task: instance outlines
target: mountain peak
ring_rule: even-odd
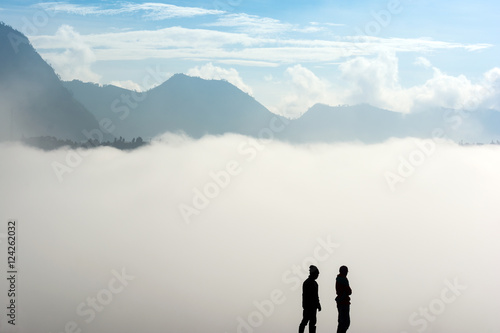
[[[0,110],[0,140],[13,139],[19,139],[23,137],[46,136],[55,136],[61,139],[83,140],[87,139],[83,132],[101,128],[94,116],[72,97],[62,84],[59,78],[50,65],[45,62],[32,46],[27,37],[18,31],[1,22],[0,27],[0,99],[2,103]]]
[[[183,88],[198,89],[196,88],[209,89],[230,89],[234,91],[234,92],[238,91],[247,95],[247,94],[226,80],[222,79],[206,79],[196,76],[191,76],[181,73],[177,73],[172,76],[166,81],[158,87],[164,86],[164,85],[169,87],[176,86],[182,86]]]
[[[258,136],[259,131],[269,126],[270,120],[274,115],[252,97],[225,80],[208,80],[183,74],[175,74],[162,84],[139,95],[130,91],[123,93],[102,87],[91,86],[74,81],[65,83],[66,87],[90,110],[101,117],[111,119],[116,126],[116,135],[121,135],[125,137],[151,137],[167,132],[183,132],[193,137],[200,137],[207,134],[214,134],[235,133]]]

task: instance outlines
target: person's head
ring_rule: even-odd
[[[340,267],[339,270],[340,275],[346,276],[348,274],[348,270],[347,266],[344,266],[344,265]]]
[[[315,280],[319,275],[319,271],[317,267],[313,265],[310,265],[309,270],[309,276],[314,278]]]

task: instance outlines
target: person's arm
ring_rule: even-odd
[[[346,299],[350,294],[351,296],[352,291],[349,285],[347,278],[340,278],[336,280],[336,286],[335,284],[336,292],[338,297],[336,297],[340,300]]]
[[[319,298],[319,288],[317,284],[316,285],[316,293],[317,303],[317,307],[318,311],[321,311],[321,306]]]

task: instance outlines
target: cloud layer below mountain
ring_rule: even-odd
[[[68,327],[77,327],[86,332],[166,332],[288,332],[296,330],[301,317],[300,286],[310,263],[317,263],[321,273],[318,279],[323,310],[318,317],[318,331],[335,331],[334,279],[339,265],[349,265],[352,289],[352,332],[499,332],[500,324],[497,318],[500,273],[496,266],[500,252],[498,206],[500,155],[498,146],[461,147],[450,142],[406,139],[371,145],[349,143],[293,146],[285,143],[257,141],[244,136],[230,135],[192,140],[181,136],[165,135],[151,145],[129,153],[106,148],[87,151],[62,150],[46,152],[7,143],[0,144],[2,182],[0,208],[1,219],[18,218],[19,228],[19,329],[23,332],[62,332]],[[389,179],[400,177],[391,190]],[[0,246],[5,251],[5,237]]]

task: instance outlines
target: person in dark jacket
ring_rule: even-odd
[[[309,277],[304,281],[302,289],[303,291],[302,296],[303,318],[299,326],[299,333],[304,333],[305,327],[309,322],[309,333],[316,333],[316,325],[317,319],[316,317],[317,311],[321,311],[321,307],[318,294],[318,285],[316,281],[319,275],[319,271],[317,267],[312,264],[309,268]]]
[[[348,278],[347,280],[348,268],[345,266],[341,266],[339,270],[339,274],[337,275],[335,288],[337,296],[335,299],[337,304],[338,314],[338,324],[337,333],[345,333],[350,325],[350,296],[352,292],[351,287],[350,289]]]

